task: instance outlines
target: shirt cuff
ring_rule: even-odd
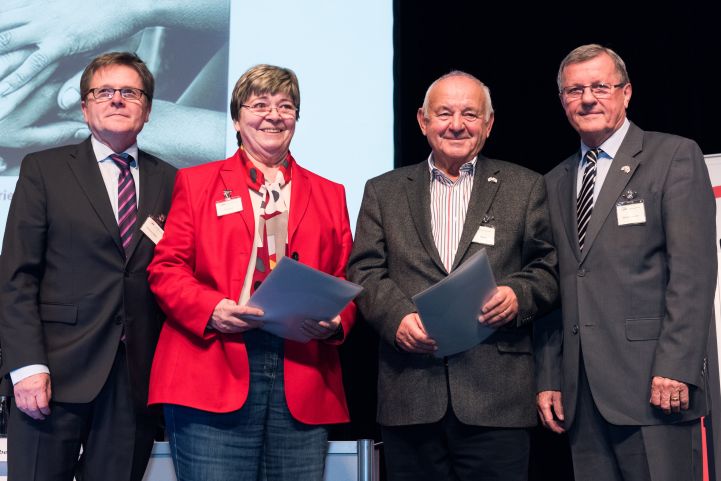
[[[43,373],[50,373],[49,369],[46,365],[40,364],[33,364],[14,370],[9,373],[13,384],[13,386],[24,379],[33,375]]]

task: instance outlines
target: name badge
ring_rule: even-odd
[[[216,212],[218,217],[242,211],[243,210],[242,201],[240,197],[233,197],[225,200],[216,202]]]
[[[479,226],[478,230],[474,236],[472,242],[491,246],[495,245],[495,227],[487,226]]]
[[[646,220],[645,211],[645,207],[643,199],[635,200],[617,203],[616,207],[618,223],[619,226],[645,224]]]
[[[164,232],[163,228],[151,217],[149,216],[142,225],[140,229],[153,243],[157,245],[160,240],[162,239]]]

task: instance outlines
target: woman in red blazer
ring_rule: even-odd
[[[214,481],[267,479],[300,481],[322,479],[327,445],[327,424],[349,421],[337,349],[353,325],[355,309],[351,303],[334,320],[305,320],[302,328],[311,341],[303,343],[282,339],[259,329],[261,323],[243,316],[263,314],[260,310],[246,306],[248,298],[284,254],[325,273],[343,277],[352,241],[343,187],[299,167],[288,150],[299,114],[300,98],[296,75],[289,69],[258,64],[243,74],[234,89],[230,106],[240,148],[231,158],[179,171],[164,234],[148,269],[151,288],[167,316],[156,351],[151,374],[149,404],[164,403],[167,430],[178,480]]]

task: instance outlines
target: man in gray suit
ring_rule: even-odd
[[[558,81],[561,102],[570,123],[581,137],[581,148],[546,176],[554,238],[558,250],[562,300],[562,322],[555,328],[538,331],[538,410],[545,425],[558,433],[568,428],[576,479],[586,481],[701,480],[700,419],[707,411],[705,351],[712,312],[717,265],[715,247],[715,202],[702,153],[694,141],[671,135],[644,131],[628,121],[625,114],[633,91],[623,60],[611,50],[598,45],[586,45],[573,50],[560,65]]]
[[[349,267],[349,278],[366,288],[356,301],[364,317],[381,337],[377,413],[384,441],[388,475],[390,480],[526,480],[530,436],[526,428],[535,425],[531,321],[550,306],[557,297],[556,255],[552,245],[543,178],[530,170],[502,161],[486,158],[479,154],[491,130],[494,118],[489,89],[472,75],[456,71],[439,78],[428,89],[423,106],[417,113],[418,122],[433,151],[428,159],[416,165],[398,169],[367,181]],[[485,247],[499,287],[495,294],[482,308],[479,321],[498,330],[489,339],[467,351],[443,358],[434,357],[435,341],[427,335],[411,297],[438,282],[480,249]]]

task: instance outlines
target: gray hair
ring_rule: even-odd
[[[468,73],[458,70],[453,70],[435,80],[428,88],[425,95],[422,107],[423,116],[427,119],[429,118],[429,97],[431,90],[441,81],[453,77],[463,77],[468,78],[476,82],[481,86],[484,93],[485,100],[484,103],[484,121],[487,122],[494,111],[492,105],[490,91],[488,87],[476,77]]]
[[[557,76],[557,85],[560,93],[563,86],[563,72],[566,67],[570,65],[585,62],[604,54],[608,55],[614,63],[616,71],[620,76],[620,82],[625,84],[630,83],[630,79],[624,61],[616,52],[609,48],[596,44],[587,44],[576,48],[567,55],[563,60],[560,65]]]

